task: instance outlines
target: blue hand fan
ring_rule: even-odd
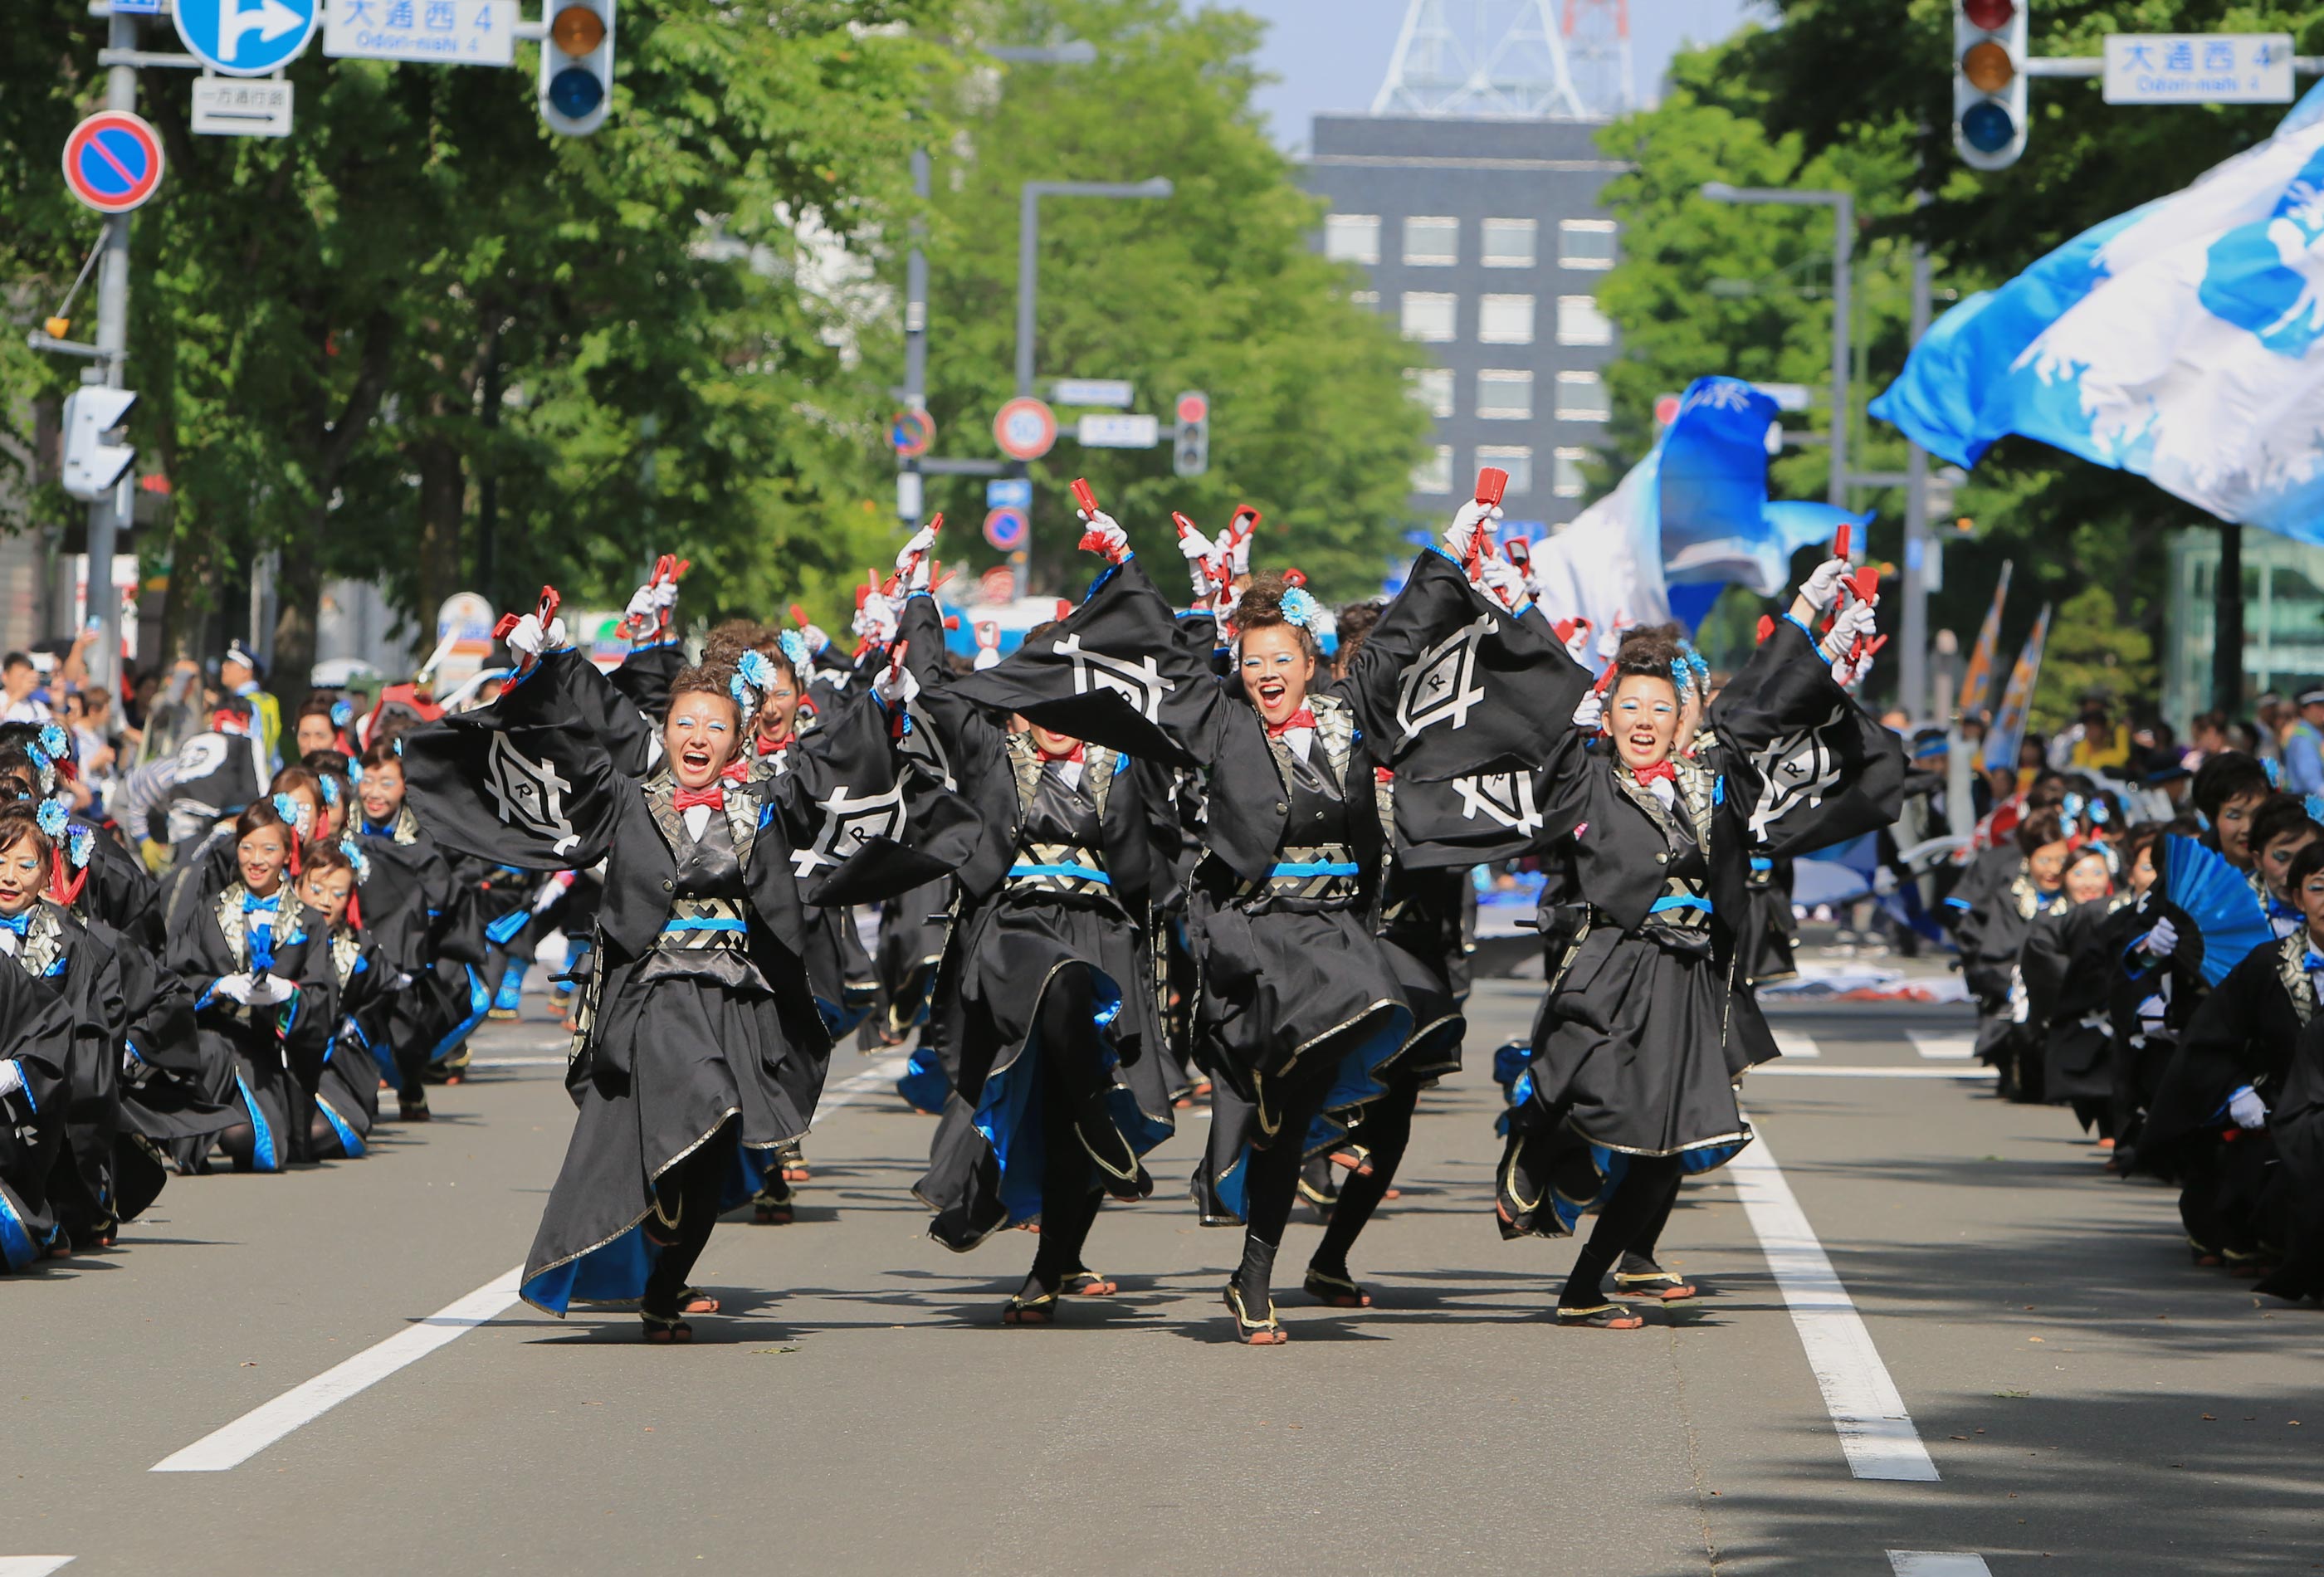
[[[2264,908],[2245,876],[2222,856],[2192,839],[2175,835],[2164,837],[2163,898],[2193,921],[2204,942],[2200,972],[2207,985],[2216,987],[2252,950],[2275,940]]]

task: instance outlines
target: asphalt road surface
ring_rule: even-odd
[[[1102,1213],[1089,1253],[1123,1288],[1044,1331],[998,1326],[1033,1240],[1006,1233],[964,1258],[930,1243],[910,1194],[933,1124],[894,1098],[891,1060],[839,1053],[795,1226],[723,1225],[696,1276],[726,1302],[687,1350],[646,1349],[632,1316],[553,1321],[513,1301],[513,1279],[570,1129],[558,1036],[543,1021],[490,1029],[475,1081],[440,1093],[431,1126],[382,1129],[373,1157],[292,1175],[177,1180],[119,1249],[0,1282],[6,1383],[0,1394],[0,1577],[47,1573],[833,1572],[1788,1573],[2273,1572],[2324,1569],[2324,1313],[2282,1307],[2187,1260],[2165,1191],[2107,1180],[2066,1112],[1998,1104],[1963,1059],[1961,1009],[1877,1005],[1786,1011],[1777,1026],[1800,1057],[1751,1077],[1746,1101],[1764,1141],[1729,1170],[1686,1184],[1664,1255],[1712,1294],[1632,1333],[1557,1331],[1547,1315],[1572,1244],[1499,1241],[1489,1213],[1491,1047],[1524,1029],[1537,986],[1489,981],[1474,1001],[1467,1072],[1425,1099],[1401,1186],[1356,1251],[1379,1307],[1348,1314],[1309,1307],[1295,1288],[1317,1229],[1303,1209],[1281,1256],[1288,1346],[1236,1348],[1216,1297],[1238,1237],[1196,1227],[1180,1192],[1204,1130],[1197,1111],[1154,1161],[1157,1198]]]

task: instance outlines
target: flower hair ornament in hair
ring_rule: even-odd
[[[753,714],[760,708],[765,696],[773,687],[776,676],[773,665],[762,653],[755,650],[745,650],[737,661],[735,674],[730,678],[729,691],[738,706],[747,714]]]
[[[95,843],[95,833],[86,825],[75,825],[69,827],[67,839],[69,862],[76,869],[86,868],[93,856]]]
[[[334,775],[323,775],[318,779],[326,804],[330,807],[337,807],[340,800],[339,786]]]
[[[1683,658],[1674,658],[1669,664],[1671,680],[1675,691],[1683,698],[1692,685],[1692,670]]]
[[[778,638],[779,647],[788,661],[797,669],[803,669],[810,661],[810,654],[807,639],[796,629],[788,629],[781,632]]]
[[[352,702],[344,697],[332,704],[328,714],[335,729],[345,730],[354,719],[355,713]]]
[[[296,828],[300,821],[299,806],[293,796],[286,792],[272,794],[272,800],[273,807],[283,821]]]
[[[1303,587],[1294,586],[1285,592],[1280,601],[1281,613],[1286,620],[1305,629],[1319,639],[1329,626],[1328,616],[1319,601]]]
[[[369,858],[355,837],[349,835],[341,838],[338,846],[348,859],[358,883],[367,881],[370,873]]]
[[[49,722],[41,728],[39,734],[39,747],[52,761],[61,761],[69,757],[70,747],[69,738],[65,729],[55,722]]]
[[[37,824],[42,832],[52,840],[60,838],[65,834],[69,822],[68,804],[61,796],[44,798],[41,803],[36,815]]]

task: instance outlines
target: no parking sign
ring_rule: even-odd
[[[152,126],[133,113],[107,110],[86,117],[67,138],[62,159],[64,179],[70,193],[87,207],[106,215],[130,212],[148,200],[158,188],[163,173],[163,152]]]

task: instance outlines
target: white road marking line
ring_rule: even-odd
[[[1968,1060],[1976,1055],[1976,1041],[1973,1036],[1909,1030],[1908,1035],[1922,1057],[1933,1060]]]
[[[152,1466],[155,1472],[218,1471],[232,1469],[293,1431],[403,1368],[506,1311],[517,1302],[521,1267],[513,1267],[483,1286],[426,1318],[276,1397]]]
[[[1940,1477],[1856,1308],[1786,1181],[1762,1132],[1729,1167],[1748,1217],[1789,1307],[1800,1340],[1856,1479],[1936,1482]]]
[[[0,1577],[45,1577],[72,1562],[76,1558],[69,1555],[26,1555],[23,1556],[0,1556]]]
[[[1982,1556],[1969,1553],[1908,1551],[1887,1551],[1895,1577],[1990,1577],[1989,1568]]]
[[[221,1471],[232,1469],[328,1410],[516,1305],[522,1267],[516,1267],[433,1314],[268,1402],[154,1465],[151,1471],[160,1472]],[[884,1084],[890,1085],[908,1068],[908,1057],[899,1056],[849,1078],[825,1093],[816,1112],[819,1121]],[[0,1557],[0,1577],[44,1577],[71,1557]],[[498,1059],[503,1065],[528,1065],[563,1058]],[[50,1561],[54,1564],[15,1566],[14,1561]]]
[[[473,1057],[467,1065],[473,1068],[494,1068],[550,1066],[563,1067],[568,1065],[568,1058],[563,1056],[521,1056],[503,1057]]]
[[[1997,1071],[1991,1068],[1960,1069],[1907,1066],[1900,1067],[1864,1066],[1793,1066],[1779,1063],[1761,1064],[1751,1070],[1752,1078],[1773,1075],[1866,1078],[1972,1082],[1990,1081],[1997,1076]]]
[[[1786,1028],[1775,1028],[1772,1032],[1784,1058],[1795,1060],[1821,1058],[1822,1055],[1821,1048],[1814,1038],[1800,1030]]]

